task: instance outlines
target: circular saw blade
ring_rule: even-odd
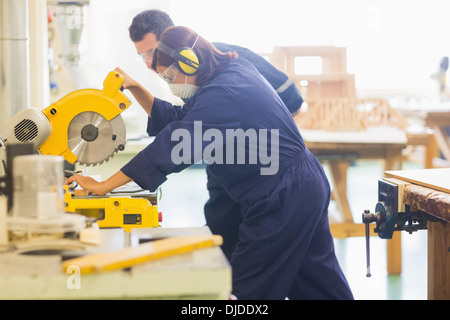
[[[126,131],[124,122],[120,114],[109,121],[104,118],[101,114],[91,111],[87,111],[79,114],[72,119],[68,128],[68,147],[77,158],[77,162],[86,165],[96,165],[108,160],[118,151],[123,149],[125,145],[125,141]]]

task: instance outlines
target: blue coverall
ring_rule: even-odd
[[[207,168],[207,187],[209,194],[209,198],[204,207],[204,211],[206,223],[214,234],[222,235],[224,240],[221,247],[228,260],[230,260],[238,239],[239,226],[242,223],[241,206],[231,198],[218,181],[214,177]],[[275,90],[291,113],[293,113],[299,110],[303,102],[302,96],[296,86],[284,73],[277,69],[265,59],[261,56],[246,48],[239,46],[218,42],[214,42],[214,46],[222,52],[235,51],[239,54],[239,57],[249,61],[261,74]]]
[[[181,108],[155,98],[150,121],[150,134],[155,135],[155,140],[120,170],[143,188],[153,191],[166,180],[168,174],[180,171],[200,160],[212,142],[202,138],[199,145],[192,142],[190,150],[184,150],[192,159],[186,163],[174,163],[172,151],[180,146],[182,139],[173,137],[173,133],[188,132],[195,143],[199,122],[203,134],[211,129],[221,133],[223,138],[223,151],[224,164],[216,163],[208,164],[208,169],[228,193],[242,208],[243,221],[239,229],[239,240],[231,260],[233,284],[233,294],[240,299],[352,299],[352,293],[335,257],[333,240],[329,229],[327,213],[330,196],[330,187],[320,163],[306,148],[299,131],[289,111],[271,86],[249,62],[239,58],[229,64]],[[237,129],[271,132],[267,142],[268,153],[276,151],[279,167],[275,174],[263,175],[261,170],[268,167],[260,158],[253,164],[248,159],[242,164],[238,164],[235,151],[233,161],[225,161],[230,145],[237,150],[244,147],[247,156],[257,147],[245,141],[240,144],[232,139],[226,140],[228,132]],[[272,136],[278,136],[278,140],[272,140]]]

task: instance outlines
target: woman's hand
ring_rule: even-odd
[[[92,178],[87,176],[75,175],[73,175],[66,180],[65,184],[67,185],[73,182],[75,182],[85,190],[86,190],[96,195],[104,195],[110,191],[105,188],[105,183],[103,182],[99,182]]]
[[[84,189],[96,195],[104,195],[112,190],[132,181],[132,179],[127,176],[120,170],[109,178],[103,182],[99,182],[92,178],[88,176],[74,175],[68,178],[65,183],[67,185],[75,181],[80,186]]]

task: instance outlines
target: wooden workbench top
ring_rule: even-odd
[[[429,169],[407,170],[403,170],[387,171],[385,172],[387,176],[391,176],[400,179],[419,185],[440,191],[447,193],[450,193],[450,168],[438,168],[434,169]]]
[[[410,206],[429,213],[445,221],[450,221],[450,168],[441,168],[437,169],[402,170],[400,170],[385,172],[387,178],[393,178],[412,183],[406,186],[403,195],[403,201]]]

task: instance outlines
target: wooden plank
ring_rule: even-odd
[[[450,255],[449,251],[450,245],[450,223],[446,222],[430,222],[428,228],[428,299],[433,300],[450,300]]]
[[[409,170],[385,171],[386,176],[389,176],[405,180],[409,182],[440,191],[450,193],[450,168],[440,168],[436,169],[429,169]]]
[[[77,189],[73,191],[73,195],[77,197],[82,196],[87,196],[89,195],[89,191],[87,190],[81,189]]]
[[[300,126],[300,131],[305,142],[306,143],[354,144],[366,145],[372,148],[374,148],[373,144],[396,145],[401,145],[406,146],[408,141],[406,133],[404,131],[397,128],[389,127],[371,127],[361,131],[344,130],[340,131],[331,131],[311,129],[305,129]],[[300,124],[303,119],[300,118]]]
[[[448,193],[421,186],[415,184],[411,184],[406,187],[403,195],[399,198],[403,200],[404,203],[409,205],[415,210],[425,211],[426,212],[445,221],[450,222],[450,194]]]
[[[215,235],[191,235],[187,236],[173,237],[142,244],[137,247],[129,247],[118,251],[88,255],[83,257],[68,260],[63,263],[63,268],[65,271],[70,267],[77,266],[82,274],[86,274],[96,272],[116,270],[126,268],[141,263],[149,261],[192,251],[196,249],[220,245],[222,244],[222,237]]]

